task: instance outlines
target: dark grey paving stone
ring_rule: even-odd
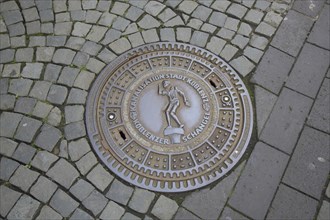
[[[78,160],[88,152],[92,149],[91,148],[88,143],[86,139],[84,138],[78,139],[80,140],[70,142],[68,146],[68,150],[69,152],[70,158],[72,161],[76,161]]]
[[[53,62],[61,64],[69,65],[71,64],[76,53],[75,51],[68,49],[57,49],[55,52],[55,53],[52,60],[53,60]]]
[[[35,219],[38,220],[44,220],[48,219],[55,220],[60,220],[64,218],[58,213],[48,206],[46,204],[41,210],[37,218]]]
[[[80,179],[70,188],[70,192],[77,198],[81,201],[85,199],[95,188],[88,182],[82,179]]]
[[[271,43],[271,45],[293,56],[297,56],[306,38],[313,23],[312,19],[304,15],[292,10],[290,10],[278,29],[276,34]]]
[[[104,220],[109,219],[120,219],[123,214],[125,213],[125,209],[114,202],[112,201],[110,201],[107,205],[105,209],[103,211],[100,216],[100,219]]]
[[[72,184],[79,175],[78,171],[68,162],[64,159],[61,159],[45,174],[54,180],[61,185],[68,189],[69,189]]]
[[[277,99],[277,96],[258,86],[255,86],[255,95],[256,109],[257,125],[258,131],[258,135],[260,135],[264,125],[266,122],[268,118]]]
[[[291,154],[293,148],[297,140],[304,123],[312,104],[313,100],[307,97],[297,93],[291,90],[284,88],[281,93],[267,122],[261,134],[260,139],[271,145],[288,153]]]
[[[35,214],[38,209],[40,205],[40,202],[27,195],[23,194],[25,195],[22,195],[10,212],[7,217],[8,220],[27,219],[33,219],[34,214]]]
[[[87,94],[89,94],[85,91],[80,89],[72,88],[70,91],[67,101],[67,104],[85,104],[87,99]]]
[[[185,209],[181,207],[180,207],[177,212],[173,219],[178,220],[196,220],[201,219],[199,218],[190,212]]]
[[[103,166],[99,164],[87,175],[87,179],[95,186],[101,191],[104,191],[114,178],[111,174],[102,167]]]
[[[179,207],[175,201],[169,198],[162,195],[157,199],[157,200],[151,212],[152,214],[160,219],[172,219],[172,218],[177,211]]]
[[[230,206],[254,219],[264,219],[266,214],[277,188],[289,158],[288,156],[281,152],[270,147],[264,143],[258,142],[255,147],[247,163],[247,164],[238,181],[229,202]]]
[[[15,50],[11,49],[4,49],[6,50],[1,50],[0,53],[0,58],[1,56],[0,63],[8,63],[14,61]]]
[[[13,137],[17,128],[19,123],[21,120],[23,116],[20,114],[8,112],[2,112],[2,113],[0,116],[0,135],[3,137]]]
[[[83,106],[81,105],[69,105],[65,107],[65,118],[66,124],[68,124],[74,122],[80,121],[84,119],[84,110],[85,110]]]
[[[27,117],[24,116],[21,121],[17,129],[17,131],[15,135],[15,139],[16,139],[30,143],[31,143],[39,128],[41,127],[42,123],[43,122],[38,121],[38,120]]]
[[[26,167],[22,165],[20,166],[19,166],[13,175],[10,179],[9,182],[14,185],[26,192],[28,191],[28,190],[32,185],[38,177],[40,174],[34,171],[33,171]]]
[[[243,163],[238,167],[236,168],[234,172],[233,172],[219,183],[212,189],[208,188],[192,193],[186,197],[182,204],[182,206],[196,215],[203,219],[217,219],[226,203],[229,196],[232,191],[234,186],[243,167],[245,163]]]
[[[31,195],[32,195],[39,200],[44,203],[47,203],[51,197],[52,197],[57,188],[58,188],[57,185],[50,180],[43,176],[40,176],[36,183],[31,187],[30,191]]]
[[[146,213],[151,203],[155,197],[155,195],[154,193],[143,189],[137,188],[136,187],[133,195],[130,201],[128,206],[132,209],[140,213]]]
[[[0,95],[0,110],[13,110],[15,105],[16,97],[14,95],[2,94],[4,95]]]
[[[72,87],[73,83],[79,72],[79,69],[75,68],[68,67],[64,67],[59,78],[57,82],[60,84],[63,84]]]
[[[11,189],[4,185],[1,185],[0,188],[0,204],[1,202],[0,211],[0,215],[4,217],[5,217],[14,205],[21,195],[22,194],[18,192]]]
[[[60,189],[58,189],[52,198],[50,202],[50,206],[64,217],[69,217],[72,212],[79,206],[79,203],[72,198],[66,193]]]
[[[327,37],[324,36],[328,36],[330,31],[330,6],[328,5],[324,5],[321,13],[312,30],[309,36],[308,41],[324,48],[329,50],[330,48],[330,39]]]
[[[19,113],[30,114],[31,114],[37,102],[37,100],[33,98],[27,97],[19,97],[16,102],[15,105],[14,111]]]
[[[29,79],[13,79],[11,80],[10,81],[9,88],[8,92],[19,96],[27,96],[33,83],[33,81]]]
[[[324,133],[308,127],[305,127],[302,133],[289,164],[289,165],[284,176],[283,181],[287,184],[318,199],[322,196],[323,188],[327,180],[329,170],[330,150],[329,148],[330,144],[330,135]]]
[[[40,100],[46,100],[47,95],[51,85],[51,83],[46,81],[36,81],[29,95],[32,97],[36,98]]]
[[[62,67],[58,65],[52,64],[48,64],[45,71],[44,76],[44,80],[52,82],[56,82],[57,80]]]
[[[329,113],[330,105],[330,80],[326,78],[325,78],[315,102],[312,109],[307,121],[307,124],[311,126],[326,132],[329,133],[330,131],[330,111]]]
[[[20,164],[15,161],[5,157],[2,157],[0,163],[0,179],[6,181],[8,181],[14,172],[18,167]]]
[[[240,220],[248,220],[248,218],[244,216],[239,213],[228,207],[225,207],[225,208],[222,213],[220,219],[227,220],[235,220],[233,219]]]
[[[23,19],[21,12],[18,10],[13,10],[11,11],[6,11],[2,12],[2,15],[7,26],[13,24],[17,23],[24,20]]]
[[[295,1],[293,5],[292,9],[308,16],[315,18],[319,13],[323,7],[324,4],[326,0],[318,0],[310,2],[311,1],[303,1],[299,0],[301,1]]]
[[[128,202],[133,193],[134,189],[128,186],[127,186],[116,179],[115,179],[111,185],[110,189],[109,190],[106,195],[106,197],[114,201],[123,205],[127,205]]]
[[[8,93],[9,83],[9,79],[7,78],[1,78],[0,81],[0,94],[6,94]]]
[[[57,47],[64,46],[66,41],[66,36],[47,36],[46,42],[46,46],[50,46]]]
[[[85,136],[86,134],[85,126],[84,121],[77,121],[79,122],[74,122],[69,124],[65,126],[64,130],[65,136],[67,140],[71,140],[79,138]]]
[[[13,155],[12,157],[17,160],[25,164],[29,164],[34,155],[36,151],[36,149],[32,147],[31,146],[24,143],[20,143]]]
[[[11,37],[23,35],[25,34],[25,24],[24,26],[23,22],[21,22],[11,25],[7,26],[9,31],[9,34]]]
[[[313,98],[315,98],[320,86],[329,66],[329,55],[330,55],[329,51],[320,48],[310,44],[306,43],[303,48],[292,70],[289,78],[287,82],[286,81],[286,86],[294,90]]]
[[[290,188],[286,186],[281,184],[276,195],[274,200],[269,210],[267,217],[267,219],[272,219],[276,220],[281,219],[313,219],[315,214],[318,203],[317,201]]]
[[[58,85],[53,84],[50,88],[47,98],[47,102],[48,101],[54,104],[62,105],[64,102],[67,96],[68,90],[66,87]]]
[[[121,220],[140,220],[142,219],[128,212],[127,212],[122,216]]]
[[[36,155],[33,159],[31,163],[32,166],[44,172],[47,172],[50,167],[58,158],[57,156],[53,154],[46,151],[38,151]]]
[[[94,190],[82,203],[86,208],[92,212],[95,216],[99,214],[104,208],[107,205],[108,201],[109,200],[96,190]]]
[[[84,156],[77,162],[76,161],[76,165],[81,174],[85,175],[86,174],[87,174],[92,167],[98,162],[93,152],[89,151],[91,152],[88,153]]]
[[[18,144],[18,143],[10,139],[2,137],[0,137],[0,152],[3,156],[4,155],[8,157],[11,157],[13,154]],[[1,123],[1,119],[0,121]]]
[[[44,125],[41,129],[41,131],[37,137],[35,143],[37,146],[43,149],[51,152],[54,148],[62,136],[62,134],[60,130],[52,126],[48,125]]]
[[[77,208],[73,214],[71,215],[70,220],[93,220],[94,218],[84,211],[78,208]]]
[[[289,73],[294,62],[294,58],[272,47],[269,47],[262,59],[255,72],[251,80],[251,82],[255,83],[264,87],[268,89],[277,95],[279,93],[284,83],[288,77]]]

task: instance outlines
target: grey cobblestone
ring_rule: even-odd
[[[142,35],[144,39],[145,43],[150,43],[159,41],[159,39],[158,35],[156,31],[156,29],[152,29],[150,30],[144,31],[143,30]]]
[[[30,114],[31,114],[37,102],[37,100],[33,98],[25,97],[19,97],[16,102],[15,105],[14,111],[19,113]]]
[[[31,195],[32,195],[39,200],[44,203],[47,203],[53,195],[57,188],[58,188],[57,185],[45,177],[44,176],[40,176],[36,183],[32,186],[30,191]]]
[[[100,193],[96,190],[95,190],[84,200],[83,200],[82,204],[96,216],[97,215],[102,211],[107,204],[108,203],[108,199],[107,199]]]
[[[74,88],[73,87],[70,91],[67,101],[67,104],[85,104],[87,97],[87,93],[86,91]]]
[[[18,36],[25,34],[26,29],[22,22],[19,22],[19,23],[8,26],[9,34],[11,37]]]
[[[189,42],[191,37],[191,28],[177,28],[176,33],[176,37],[178,41]]]
[[[49,206],[45,205],[41,210],[37,218],[35,219],[40,220],[46,219],[49,218],[47,219],[57,220],[61,220],[62,218],[62,216],[51,208]]]
[[[231,61],[230,63],[238,72],[239,73],[244,77],[247,75],[254,69],[255,65],[251,62],[244,56],[241,56]]]
[[[125,213],[125,209],[117,204],[111,201],[110,201],[105,208],[101,214],[100,217],[102,220],[111,219],[120,219],[123,214]]]
[[[220,219],[234,219],[247,220],[249,219],[245,217],[239,213],[228,207],[225,207],[225,208],[222,213]]]
[[[93,153],[94,152],[90,152],[83,156],[77,163],[76,161],[76,165],[81,174],[85,175],[86,174],[87,174],[90,169],[97,163],[97,160]]]
[[[35,155],[36,149],[32,147],[31,146],[24,143],[20,143],[18,147],[16,149],[12,157],[12,158],[17,160],[22,163],[27,164],[29,164],[34,155]]]
[[[165,29],[161,29],[160,32],[161,41],[165,41],[174,42],[175,40],[175,34],[174,29],[170,28],[163,28]]]
[[[49,113],[53,107],[51,107],[53,106],[46,103],[39,101],[38,101],[32,113],[32,115],[40,118],[46,118]]]
[[[80,159],[83,156],[90,151],[91,148],[90,147],[86,139],[84,138],[80,139],[79,140],[70,142],[68,146],[69,154],[70,157],[72,161],[76,161]]]
[[[40,21],[32,21],[34,22],[27,23],[25,24],[27,33],[29,35],[35,34],[39,34],[41,31],[41,26]]]
[[[97,23],[97,22],[102,14],[101,12],[92,10],[88,10],[86,16],[86,22],[89,23]]]
[[[65,136],[67,140],[71,140],[82,137],[86,135],[85,126],[83,121],[77,121],[79,122],[74,122],[69,124],[64,127],[64,130]]]
[[[44,36],[31,36],[29,39],[29,47],[34,47],[38,46],[43,47],[46,45],[46,37]]]
[[[76,78],[79,72],[79,69],[75,68],[68,67],[64,67],[59,78],[58,77],[57,83],[69,86],[71,87],[73,85]]]
[[[64,46],[66,41],[66,36],[47,36],[46,41],[46,46],[52,46],[57,47]],[[63,48],[62,50],[57,53],[61,53],[63,52]]]
[[[152,214],[161,219],[171,219],[174,215],[179,207],[176,202],[162,195],[158,198],[158,199],[153,208],[151,212]]]
[[[325,37],[325,36],[329,35],[330,29],[329,24],[330,24],[329,20],[330,16],[329,9],[330,11],[330,6],[328,5],[324,5],[324,6],[321,13],[319,18],[316,22],[308,38],[308,41],[329,50],[330,48],[330,42],[329,38]]]
[[[15,63],[17,64],[8,64],[4,65],[4,70],[3,68],[2,76],[5,77],[15,78],[20,76],[21,72],[21,64],[19,63]]]
[[[114,201],[123,205],[127,205],[128,202],[133,193],[134,190],[132,188],[125,185],[119,181],[115,179],[111,185],[110,189],[109,190],[106,195],[106,197],[113,201]]]
[[[53,57],[53,62],[61,64],[65,64],[67,65],[71,64],[76,53],[76,52],[73,51],[69,49],[57,49]]]
[[[147,14],[138,22],[138,24],[139,26],[144,29],[148,29],[155,28],[160,26],[160,22],[156,20],[156,19],[151,16]]]
[[[247,8],[241,5],[234,3],[232,3],[229,7],[226,12],[235,17],[239,18],[239,19],[243,18],[243,17],[245,14],[247,10]]]
[[[184,24],[183,20],[179,17],[181,16],[177,16],[172,19],[168,21],[163,25],[166,27],[171,27],[180,26],[184,25]]]
[[[198,5],[199,4],[191,0],[184,0],[178,7],[178,9],[186,13],[186,14],[190,14],[195,10]]]
[[[89,33],[86,38],[88,40],[94,41],[95,42],[99,42],[103,37],[108,29],[108,28],[100,26],[94,25],[91,29]]]
[[[4,49],[6,50],[1,50],[0,53],[0,58],[1,56],[0,63],[8,63],[13,61],[14,60],[15,50],[9,49]]]
[[[27,192],[32,185],[38,177],[39,175],[40,174],[36,172],[29,169],[24,166],[20,165],[22,166],[19,166],[11,178],[10,178],[9,182],[24,191]]]
[[[61,214],[61,216],[65,217],[69,217],[72,212],[78,207],[79,203],[77,202],[73,199],[70,196],[60,189],[58,189],[52,198],[50,202],[50,206],[55,210]]]
[[[70,193],[71,193],[77,198],[81,201],[82,201],[89,196],[91,192],[95,189],[91,184],[86,181],[82,179],[79,179],[70,189]]]
[[[23,117],[17,129],[17,131],[14,137],[19,140],[31,143],[31,142],[36,134],[37,130],[41,127],[42,123],[42,122],[39,121],[28,117]]]
[[[206,46],[207,49],[214,53],[218,55],[219,53],[220,55],[221,50],[222,50],[226,43],[227,42],[222,39],[214,36],[210,39],[210,40],[208,44]]]
[[[0,153],[3,155],[10,157],[12,156],[18,144],[18,143],[10,139],[2,137],[0,137],[0,145],[1,143]],[[3,136],[3,134],[1,131],[1,136]],[[2,121],[0,120],[0,122],[4,122]]]
[[[137,32],[137,33],[132,34],[128,36],[129,39],[131,43],[132,47],[136,47],[141,45],[144,44],[144,43],[141,33]]]
[[[27,63],[25,67],[24,67],[21,75],[26,78],[37,79],[39,79],[40,78],[43,67],[43,64],[41,63]]]
[[[99,163],[87,176],[87,179],[95,186],[101,191],[103,192],[108,186],[112,181],[114,178],[111,174],[106,171]]]
[[[317,220],[326,219],[328,218],[328,214],[330,211],[330,203],[325,200],[323,200],[322,205],[317,217]]]
[[[20,164],[15,161],[5,157],[2,157],[0,163],[0,179],[6,181],[8,181],[12,175],[18,167]],[[0,212],[1,214],[2,216],[2,212]]]
[[[257,49],[249,46],[245,48],[243,53],[244,53],[245,56],[248,57],[248,58],[256,63],[260,63],[259,62],[263,54],[263,51]]]
[[[52,84],[54,85],[51,85],[47,98],[47,101],[51,102],[51,103],[60,105],[63,104],[67,96],[68,91],[66,87],[58,85]]]
[[[96,75],[88,71],[81,71],[75,80],[74,85],[76,87],[81,89],[88,90],[88,89],[92,82],[95,76]]]
[[[90,58],[87,63],[86,66],[87,69],[97,74],[98,73],[102,70],[105,65],[104,63],[96,59],[92,58]],[[143,41],[141,37],[142,43]]]
[[[62,67],[58,65],[50,64],[48,64],[45,70],[44,76],[44,80],[52,82],[56,82],[57,80]]]
[[[25,47],[26,45],[26,40],[25,36],[21,36],[19,37],[11,37],[10,41],[11,43],[11,47],[16,48],[21,47]],[[29,46],[30,47],[31,47],[30,43]]]
[[[115,2],[112,8],[111,7],[111,12],[118,15],[124,15],[125,11],[128,9],[129,5],[129,4],[124,3],[120,2]]]
[[[185,219],[194,220],[198,220],[199,218],[190,212],[185,209],[181,207],[180,207],[177,212],[175,216],[174,217],[175,220],[187,220]]]
[[[81,50],[81,51],[93,56],[94,56],[101,50],[102,46],[94,42],[90,41],[86,41],[83,46]]]
[[[155,1],[149,1],[145,6],[144,8],[146,12],[152,15],[153,16],[157,16],[166,6],[163,4],[159,2]]]
[[[70,220],[80,220],[82,219],[87,220],[93,220],[94,218],[89,215],[89,214],[82,210],[78,208],[77,208],[72,215],[71,214]]]
[[[40,203],[34,199],[27,195],[22,195],[8,215],[7,218],[8,220],[23,219],[32,219],[33,217],[40,205]]]
[[[206,44],[209,36],[209,34],[202,32],[198,31],[194,31],[191,38],[190,43],[194,45],[200,46],[201,47],[205,47]]]
[[[250,9],[244,18],[247,22],[250,22],[254,24],[259,24],[261,21],[264,15],[263,13],[257,10],[252,9],[251,11]]]
[[[128,205],[130,208],[140,213],[146,213],[149,207],[155,196],[155,194],[146,190],[137,188],[135,188],[135,190],[131,199]]]
[[[0,132],[1,136],[6,137],[13,137],[18,126],[22,118],[22,115],[20,114],[8,112],[2,112],[2,113],[0,116]]]
[[[0,110],[13,110],[14,108],[16,99],[14,95],[13,95],[3,94],[5,95],[0,95]]]
[[[192,14],[192,18],[193,17],[197,18],[205,22],[208,18],[212,12],[212,9],[209,8],[201,5],[197,7]]]
[[[36,61],[49,62],[52,60],[55,49],[54,47],[38,47],[36,53]]]
[[[66,43],[66,45],[65,46],[72,49],[76,50],[80,50],[86,41],[85,39],[80,37],[76,37],[72,36],[73,37],[70,37]]]
[[[39,81],[35,82],[31,91],[29,95],[32,97],[36,98],[40,100],[46,100],[47,95],[51,85],[51,83],[46,81]]]
[[[22,194],[11,189],[4,185],[1,185],[0,188],[0,196],[1,194],[0,200],[1,204],[0,208],[0,212],[1,216],[6,216],[11,209],[15,204],[21,195]]]
[[[47,122],[51,125],[56,126],[61,122],[61,118],[62,118],[60,109],[56,107],[54,107],[51,111],[49,115],[48,114]]]
[[[50,153],[46,151],[38,151],[36,155],[30,164],[34,167],[42,171],[47,172],[50,167],[58,158],[58,157],[53,154]]]
[[[75,168],[68,162],[62,158],[45,174],[57,182],[61,185],[68,189],[79,175],[79,174]]]

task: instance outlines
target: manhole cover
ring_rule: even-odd
[[[218,179],[226,173],[236,164],[243,154],[248,144],[252,132],[253,114],[251,103],[247,90],[237,73],[222,60],[213,54],[205,50],[191,45],[176,43],[158,43],[145,45],[127,52],[119,57],[113,62],[99,75],[92,88],[88,98],[86,116],[88,133],[93,146],[98,155],[108,168],[123,179],[137,186],[151,190],[165,192],[177,192],[195,189],[206,185]]]

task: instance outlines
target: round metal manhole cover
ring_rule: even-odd
[[[108,168],[123,179],[137,186],[151,190],[165,192],[180,192],[195,189],[206,185],[218,179],[225,174],[236,164],[243,154],[248,144],[252,132],[253,112],[248,92],[238,74],[221,59],[213,54],[203,49],[190,45],[178,43],[156,43],[142,46],[127,52],[108,65],[95,81],[88,98],[86,115],[88,134],[94,148],[98,155]]]

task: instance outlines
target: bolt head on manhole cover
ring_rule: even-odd
[[[88,134],[95,151],[106,166],[114,173],[123,179],[137,186],[151,190],[163,192],[180,192],[195,189],[206,185],[218,179],[229,171],[238,161],[242,156],[249,142],[253,125],[253,111],[248,92],[238,74],[221,59],[213,54],[195,46],[178,43],[156,43],[142,46],[127,52],[108,65],[95,81],[88,98],[86,114],[86,119]]]

